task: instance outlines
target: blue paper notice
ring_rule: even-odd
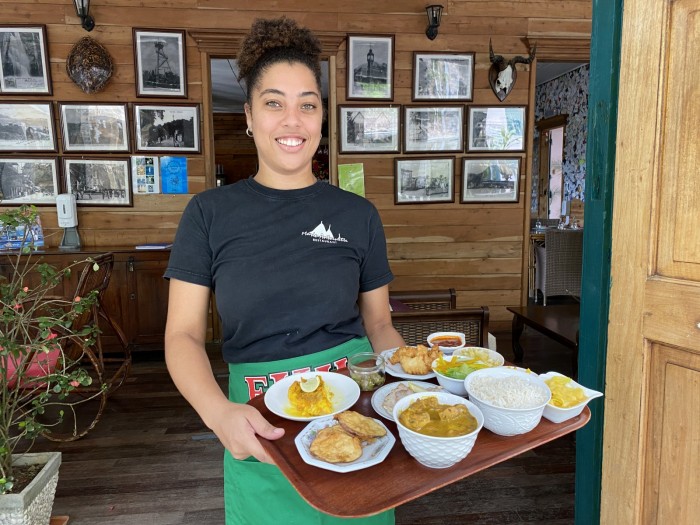
[[[172,156],[170,157],[161,157],[160,162],[161,179],[162,193],[167,194],[184,194],[188,193],[187,169],[187,158],[179,156]]]

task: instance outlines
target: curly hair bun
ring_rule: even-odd
[[[293,20],[284,16],[276,19],[255,19],[249,33],[243,41],[237,58],[239,69],[239,78],[246,79],[255,68],[259,60],[270,50],[281,48],[288,48],[293,49],[306,55],[314,62],[318,61],[322,49],[318,38],[308,29],[300,26]]]

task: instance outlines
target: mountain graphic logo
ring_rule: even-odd
[[[308,236],[312,237],[314,241],[319,242],[333,243],[342,242],[349,242],[339,234],[335,237],[332,231],[330,225],[326,228],[322,220],[313,230],[306,232],[302,232],[302,236]]]

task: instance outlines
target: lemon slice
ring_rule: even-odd
[[[301,378],[300,383],[300,387],[302,391],[308,393],[313,392],[319,387],[320,383],[320,376],[315,376],[308,379]]]

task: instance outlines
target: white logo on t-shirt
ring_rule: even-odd
[[[319,242],[332,243],[343,242],[347,243],[348,241],[339,234],[336,236],[332,233],[330,225],[326,228],[322,222],[311,231],[307,232],[302,232],[302,236],[308,236],[312,237],[314,242]]]

